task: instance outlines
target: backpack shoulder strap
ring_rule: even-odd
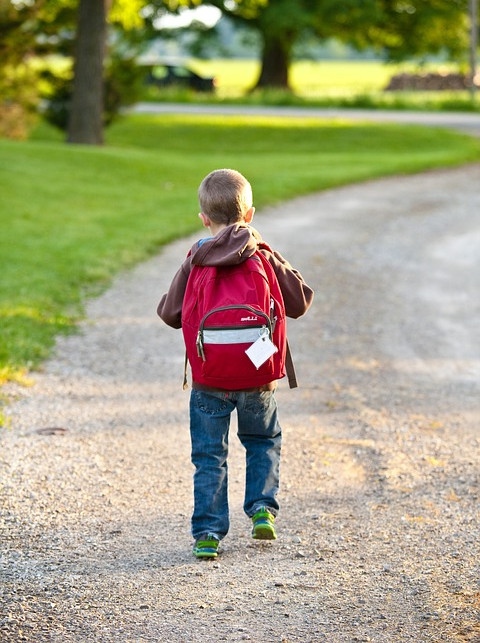
[[[188,378],[187,374],[188,368],[188,358],[186,350],[185,352],[184,368],[183,379],[183,383],[182,387],[184,391],[188,389]]]
[[[286,344],[286,352],[285,365],[287,377],[289,384],[289,388],[293,389],[298,387],[295,369],[289,343],[287,337]],[[268,277],[276,280],[278,285],[278,281],[273,267],[263,253],[257,250],[257,253],[260,257],[265,268],[268,264],[267,273]],[[272,253],[271,247],[263,241],[259,246],[259,249],[265,249]],[[281,293],[280,287],[278,286],[280,291]]]
[[[289,389],[297,388],[298,386],[295,369],[290,349],[289,343],[287,338],[286,343],[286,358],[285,365],[287,377],[289,384]]]

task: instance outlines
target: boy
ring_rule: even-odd
[[[227,476],[228,433],[231,413],[236,408],[238,419],[238,436],[246,451],[246,482],[244,510],[253,523],[252,538],[271,540],[276,538],[274,523],[279,507],[276,497],[279,485],[279,470],[281,443],[281,429],[278,422],[275,396],[276,380],[269,381],[262,385],[240,390],[212,387],[196,381],[194,376],[190,401],[190,427],[192,450],[192,462],[195,468],[194,481],[194,509],[192,519],[192,534],[195,541],[193,552],[197,558],[213,558],[217,556],[219,541],[227,534],[229,527]],[[163,321],[174,328],[182,328],[182,310],[186,288],[193,266],[230,266],[240,264],[260,251],[272,267],[279,284],[287,316],[297,318],[307,311],[313,299],[313,292],[300,275],[279,253],[273,252],[250,225],[253,219],[252,190],[249,183],[239,172],[228,169],[219,169],[208,174],[201,183],[198,194],[201,210],[199,216],[204,226],[209,229],[211,236],[196,243],[175,276],[168,291],[161,299],[157,312]]]

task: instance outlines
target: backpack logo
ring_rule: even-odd
[[[246,317],[242,317],[240,321],[243,322],[254,321],[258,321],[258,318],[259,317],[250,315],[251,316]]]

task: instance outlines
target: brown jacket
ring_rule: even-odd
[[[187,257],[174,277],[167,293],[163,295],[157,309],[157,313],[164,322],[175,329],[181,328],[181,318],[184,295],[189,275],[193,265],[207,266],[237,265],[253,255],[257,249],[263,253],[269,261],[275,271],[283,296],[286,314],[289,318],[298,318],[307,311],[313,300],[313,291],[305,282],[300,273],[296,270],[277,252],[271,250],[255,229],[248,225],[241,223],[237,223],[224,228],[214,237],[202,240],[194,244]]]
[[[258,248],[267,258],[271,264],[277,277],[284,300],[286,315],[292,318],[298,318],[307,311],[313,301],[313,291],[304,281],[300,273],[291,266],[278,252],[270,251],[258,232],[250,226],[243,224],[235,224],[227,227],[214,237],[195,243],[187,257],[174,277],[167,293],[162,297],[157,309],[157,313],[165,323],[174,328],[181,328],[181,314],[185,289],[192,265],[208,265],[212,266],[233,265],[240,263],[253,255]]]

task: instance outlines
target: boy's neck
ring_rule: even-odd
[[[202,212],[201,211],[198,215],[202,222],[204,227],[208,228],[212,236],[217,236],[223,230],[230,225],[234,224],[217,223],[210,218],[209,216]],[[250,224],[253,218],[256,209],[252,205],[246,212],[241,219],[235,223],[242,223],[248,225]]]
[[[225,228],[238,224],[249,225],[249,222],[245,221],[246,220],[242,220],[234,223],[228,224],[220,223],[218,224],[210,221],[210,225],[208,227],[212,236],[216,236],[222,232]]]
[[[212,236],[216,236],[226,228],[228,226],[225,224],[218,224],[212,223],[209,227],[210,232]]]

